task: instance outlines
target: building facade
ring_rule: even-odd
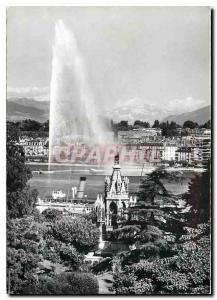
[[[176,152],[178,148],[176,144],[168,144],[164,143],[163,148],[162,146],[161,157],[162,161],[175,161],[176,157]]]
[[[176,162],[178,162],[190,164],[192,163],[192,148],[190,147],[181,147],[176,150]]]
[[[28,138],[24,137],[19,139],[19,145],[20,145],[24,148],[25,156],[28,160],[28,157],[39,157],[41,156],[48,157],[49,147],[49,143],[48,138],[44,138],[40,137],[36,138]]]

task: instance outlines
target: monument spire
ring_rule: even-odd
[[[114,158],[114,165],[119,165],[119,152],[117,152]]]

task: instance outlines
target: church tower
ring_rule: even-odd
[[[112,230],[118,227],[118,218],[127,218],[127,214],[126,214],[130,199],[129,198],[128,185],[129,187],[129,178],[121,176],[121,169],[119,163],[119,154],[116,154],[114,161],[113,172],[111,176],[106,176],[105,181],[105,224],[107,232]]]

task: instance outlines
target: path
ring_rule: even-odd
[[[114,294],[114,292],[109,291],[109,288],[112,287],[113,277],[111,274],[112,273],[104,273],[97,276],[97,277],[99,285],[99,294]]]

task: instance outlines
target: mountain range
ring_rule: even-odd
[[[196,122],[201,125],[202,124],[203,124],[209,120],[211,119],[211,106],[209,105],[193,111],[176,115],[171,115],[163,119],[163,121],[169,121],[169,122],[173,121],[180,125],[183,125],[184,122],[190,120]]]
[[[7,114],[6,119],[9,121],[15,121],[26,119],[32,119],[40,122],[44,122],[49,119],[49,101],[37,101],[31,98],[14,98],[16,97],[7,99],[7,104],[6,108],[7,110]]]
[[[135,120],[139,120],[148,122],[153,125],[154,120],[165,121],[174,121],[182,126],[186,120],[191,120],[198,123],[198,124],[202,124],[209,120],[211,116],[211,106],[209,105],[195,110],[182,113],[176,114],[171,115],[171,111],[174,111],[174,107],[172,110],[171,105],[167,105],[163,104],[161,105],[154,103],[149,102],[145,102],[141,99],[134,98],[124,102],[116,105],[116,107],[106,111],[105,114],[107,117],[115,121],[128,120],[132,124]],[[177,103],[177,108],[175,107],[175,109],[180,110],[180,104]],[[186,111],[186,106],[184,110]]]
[[[136,120],[147,121],[152,124],[154,120],[165,121],[174,121],[181,125],[187,120],[191,120],[198,123],[198,124],[202,124],[209,120],[211,116],[211,106],[209,105],[193,111],[179,114],[170,115],[165,107],[160,107],[155,104],[149,103],[145,103],[145,104],[137,99],[132,99],[127,101],[123,104],[119,104],[115,107],[110,110],[106,110],[102,113],[106,118],[111,119],[115,121],[128,120],[130,124]],[[14,97],[7,99],[7,120],[11,121],[18,120],[28,119],[32,119],[36,120],[40,122],[44,122],[49,119],[49,101],[37,101],[32,98],[19,98]]]

